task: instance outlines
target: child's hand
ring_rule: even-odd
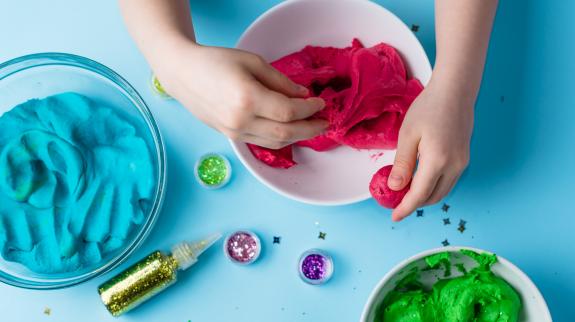
[[[267,63],[259,56],[241,50],[199,46],[190,42],[155,64],[154,69],[160,81],[169,94],[183,104],[199,119],[233,139],[247,142],[270,148],[280,148],[296,141],[310,138],[319,135],[329,124],[322,120],[305,120],[324,107],[324,100],[317,98],[303,99],[308,93],[307,89],[294,83]]]
[[[388,186],[394,190],[399,190],[409,183],[417,163],[417,170],[414,175],[410,190],[401,203],[393,212],[392,219],[397,222],[409,215],[417,208],[425,205],[437,203],[448,194],[469,162],[469,147],[473,124],[473,115],[474,99],[470,99],[471,95],[466,95],[457,89],[449,86],[446,82],[432,80],[411,106],[400,130],[398,146],[393,168],[388,181]]]

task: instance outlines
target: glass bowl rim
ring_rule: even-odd
[[[145,122],[154,144],[156,161],[157,183],[154,194],[155,198],[146,220],[132,240],[124,249],[109,260],[89,271],[80,275],[55,279],[43,279],[39,278],[29,279],[14,276],[0,270],[0,282],[25,289],[60,289],[77,285],[104,274],[124,263],[142,244],[147,238],[154,226],[161,209],[165,194],[167,177],[167,164],[165,146],[158,126],[149,108],[141,96],[129,82],[109,67],[86,57],[67,53],[50,52],[25,55],[12,59],[0,64],[0,82],[7,77],[25,70],[44,66],[59,65],[67,67],[74,67],[97,74],[118,86],[120,91],[130,100]]]

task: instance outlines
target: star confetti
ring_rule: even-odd
[[[450,207],[450,205],[449,205],[445,203],[444,203],[442,207],[442,209],[444,212],[448,212],[448,211]]]
[[[51,316],[51,309],[47,307],[48,308],[45,308],[43,312],[44,314],[49,316],[50,314]]]
[[[423,217],[424,211],[423,209],[418,209],[416,212],[416,217]]]
[[[418,32],[419,28],[419,25],[413,24],[412,23],[411,30],[414,32]]]
[[[273,239],[273,244],[280,244],[281,240],[281,237],[279,236],[274,236]]]
[[[449,225],[451,224],[450,219],[451,218],[444,218],[443,220],[443,224],[445,225]]]
[[[443,242],[442,240],[442,245],[445,247],[449,246],[450,244],[448,240],[446,238]]]
[[[326,233],[322,232],[319,232],[319,234],[318,238],[324,240],[325,240],[326,236]]]
[[[466,229],[466,223],[468,223],[464,220],[460,220],[458,227],[458,232],[459,230],[462,234]]]

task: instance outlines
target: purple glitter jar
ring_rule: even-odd
[[[312,249],[303,253],[300,258],[298,268],[299,275],[304,282],[315,285],[326,283],[332,276],[333,272],[333,262],[331,257],[324,251],[317,249]]]
[[[261,243],[259,237],[255,233],[248,231],[236,231],[227,237],[224,242],[224,252],[226,255],[232,262],[240,264],[249,264],[254,262],[259,256],[261,252]]]

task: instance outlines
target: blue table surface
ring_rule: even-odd
[[[575,211],[572,207],[575,195],[575,89],[572,77],[575,72],[575,28],[571,21],[575,6],[573,1],[501,0],[492,37],[484,79],[477,107],[471,164],[455,189],[444,201],[452,206],[446,214],[439,205],[426,208],[423,218],[413,216],[401,223],[392,223],[388,212],[371,200],[345,207],[320,207],[301,204],[278,195],[261,184],[243,168],[224,137],[202,124],[177,103],[158,99],[149,90],[149,68],[127,33],[115,1],[31,0],[12,1],[2,0],[0,7],[0,61],[35,52],[55,51],[75,53],[100,61],[126,77],[141,93],[159,122],[168,150],[169,181],[164,210],[150,238],[124,267],[157,248],[164,248],[183,239],[194,238],[216,231],[229,232],[239,228],[253,229],[261,235],[264,245],[263,257],[253,266],[241,267],[228,262],[218,247],[209,251],[176,285],[147,304],[117,320],[129,321],[357,321],[367,297],[378,280],[399,261],[423,250],[438,247],[445,238],[455,245],[465,245],[491,250],[511,260],[530,276],[546,298],[555,321],[575,321],[575,277]],[[55,291],[31,291],[0,285],[0,321],[114,321],[99,301],[96,288],[108,275],[73,288]],[[232,46],[246,27],[259,15],[280,1],[274,0],[192,0],[198,39],[205,44]],[[434,38],[433,0],[383,0],[378,2],[390,9],[407,23],[420,25],[418,35],[433,62],[435,49]],[[235,172],[233,180],[226,188],[216,191],[203,190],[195,181],[192,166],[201,153],[223,152],[230,158]],[[319,247],[332,253],[337,268],[333,280],[321,287],[309,286],[300,281],[295,269],[297,258],[305,249]],[[460,219],[467,220],[467,229],[463,234],[456,230]],[[273,235],[282,236],[280,245],[272,245]],[[317,239],[319,230],[328,233],[325,240]],[[442,218],[451,218],[452,225],[444,226]],[[43,314],[46,307],[51,309],[51,315]]]

